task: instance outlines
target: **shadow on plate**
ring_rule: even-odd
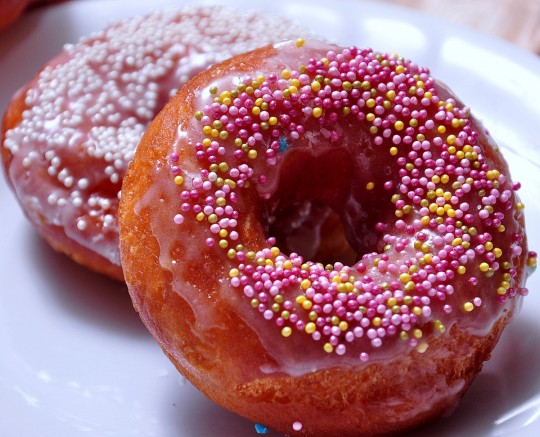
[[[537,322],[522,316],[516,318],[505,331],[493,353],[491,360],[484,364],[484,369],[477,377],[451,416],[438,419],[418,429],[404,435],[404,437],[420,437],[466,435],[499,435],[521,435],[521,429],[527,425],[527,414],[534,415],[538,407],[531,411],[526,405],[540,390],[540,381],[538,377],[540,366],[540,333]]]
[[[181,385],[170,387],[169,392],[165,394],[164,417],[170,420],[169,428],[178,430],[180,436],[199,437],[215,436],[226,437],[254,437],[260,435],[256,432],[254,423],[221,407],[208,399],[188,382]],[[260,434],[266,437],[282,437],[282,434],[269,430],[268,434]]]
[[[85,322],[97,325],[101,328],[110,330],[131,336],[151,338],[134,309],[126,286],[103,275],[91,271],[75,263],[65,255],[55,252],[36,232],[28,232],[31,261],[37,266],[38,274],[43,276],[42,281],[48,286],[43,289],[49,292],[67,312]]]
[[[447,437],[460,435],[475,436],[492,435],[496,428],[498,435],[520,435],[520,431],[528,420],[523,414],[534,414],[538,407],[529,411],[524,408],[529,400],[540,391],[540,381],[537,376],[540,365],[540,331],[533,320],[522,317],[515,320],[505,332],[490,360],[476,379],[453,413],[449,417],[440,418],[421,427],[400,435],[404,437]],[[256,435],[255,424],[215,404],[206,398],[188,382],[181,386],[172,386],[165,395],[164,416],[171,421],[170,427],[190,437],[205,437],[209,435],[217,435],[229,437],[252,437]],[[270,430],[266,437],[278,437],[283,435]]]

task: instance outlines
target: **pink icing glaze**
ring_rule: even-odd
[[[155,183],[137,207],[148,208],[158,196],[164,205],[176,204],[175,210],[153,206],[151,228],[160,245],[160,264],[172,273],[172,288],[190,303],[196,317],[195,335],[210,339],[218,327],[213,322],[221,305],[207,305],[198,285],[185,280],[187,266],[181,259],[197,260],[199,251],[196,241],[211,246],[225,267],[223,278],[208,291],[245,319],[277,364],[257,370],[263,374],[283,372],[294,376],[325,368],[357,366],[364,362],[386,360],[413,348],[422,354],[434,336],[444,335],[455,324],[477,336],[487,335],[494,323],[518,305],[527,274],[515,275],[527,260],[521,210],[505,164],[493,140],[466,107],[449,95],[449,90],[432,79],[428,70],[402,59],[365,50],[343,49],[314,42],[279,44],[262,69],[246,76],[244,70],[223,78],[201,90],[195,105],[201,111],[191,123],[179,128],[179,138],[189,138],[197,159],[178,161],[177,146],[171,145],[169,175],[164,168],[155,168]],[[277,249],[274,237],[252,247],[239,247],[245,234],[241,220],[253,207],[242,193],[247,182],[255,185],[262,206],[263,226],[280,220],[278,247],[305,225],[308,215],[293,209],[302,204],[326,214],[338,213],[350,245],[359,259],[349,267],[338,261],[329,267]],[[302,250],[316,251],[323,221],[314,220],[301,241],[312,239]],[[201,222],[196,234],[182,235],[182,225],[193,220]],[[186,239],[182,259],[171,253],[175,238]],[[276,116],[275,131],[260,124]],[[269,105],[254,113],[257,98]],[[322,176],[316,163],[322,161],[329,173]],[[229,132],[223,137],[211,134],[211,128]],[[252,94],[244,89],[261,77]],[[224,102],[231,90],[238,90],[238,95]],[[242,149],[232,143],[237,139],[247,146]],[[181,174],[184,181],[170,182]]]

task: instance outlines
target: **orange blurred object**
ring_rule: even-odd
[[[0,0],[0,30],[6,27],[17,19],[21,14],[27,6],[29,4],[29,0]]]
[[[36,7],[48,4],[59,3],[67,0],[0,0],[0,31],[15,22],[27,8]]]

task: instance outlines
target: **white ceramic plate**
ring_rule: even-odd
[[[48,248],[25,220],[6,184],[0,182],[0,434],[14,436],[157,436],[161,437],[256,436],[254,424],[214,405],[181,379],[134,314],[125,287],[80,267]],[[270,10],[303,22],[317,33],[338,42],[397,52],[431,68],[435,76],[449,83],[485,122],[503,145],[515,176],[524,184],[520,195],[525,202],[531,247],[540,249],[540,197],[535,196],[540,183],[540,140],[537,131],[540,118],[540,59],[506,43],[405,10],[358,1],[334,0],[330,3],[317,0],[257,2],[229,2],[245,7]],[[540,274],[529,280],[530,294],[519,317],[505,333],[492,358],[451,417],[442,419],[410,434],[416,436],[540,436],[540,313]],[[43,63],[60,51],[64,42],[72,42],[118,18],[139,14],[154,8],[184,3],[179,0],[87,0],[36,10],[0,35],[0,109],[4,110],[10,96],[31,77]]]

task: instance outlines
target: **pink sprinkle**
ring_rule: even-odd
[[[184,222],[184,218],[183,215],[179,214],[176,214],[173,219],[175,223],[179,225],[183,223]]]
[[[298,421],[295,421],[293,424],[293,430],[298,431],[300,431],[303,427],[302,423]]]

